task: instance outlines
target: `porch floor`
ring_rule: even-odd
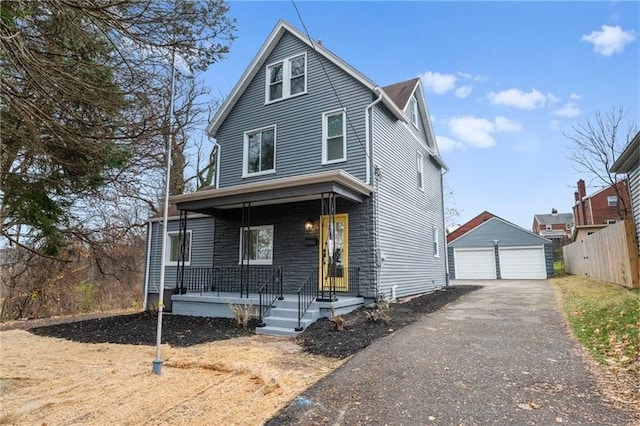
[[[176,294],[171,296],[172,314],[181,315],[234,318],[229,305],[250,305],[254,307],[254,316],[258,318],[258,311],[260,302],[258,293],[251,293],[242,297],[236,292],[203,292],[199,293]],[[298,325],[297,311],[298,303],[298,294],[283,294],[283,300],[277,300],[263,319],[267,326],[256,329],[256,333],[261,334],[294,336],[299,333],[294,330]],[[314,301],[303,318],[300,325],[304,328],[319,319],[347,313],[364,306],[364,298],[338,294],[335,301]]]

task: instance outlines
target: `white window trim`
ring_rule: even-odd
[[[619,203],[619,200],[617,195],[607,196],[607,203],[608,207],[617,207]],[[611,202],[613,201],[614,203]]]
[[[346,120],[346,109],[338,109],[322,113],[322,160],[321,164],[326,165],[344,162],[348,161],[347,160],[347,143]],[[342,131],[343,137],[343,157],[338,159],[331,160],[327,160],[327,150],[328,128],[327,124],[329,116],[338,115],[336,114],[341,113],[343,118],[342,121],[343,127]]]
[[[420,172],[420,180],[418,183],[418,189],[422,191],[424,191],[424,158],[423,154],[418,151],[416,151],[416,172]]]
[[[546,224],[545,226],[545,230],[550,231],[548,230],[553,230],[553,228],[551,224]]]
[[[296,97],[308,93],[308,67],[307,52],[296,54],[266,65],[265,69],[266,73],[265,82],[265,105],[277,102],[294,97]],[[291,90],[291,60],[304,56],[305,63],[304,68],[304,91],[292,95],[290,92]],[[283,68],[282,97],[272,100],[269,99],[270,87],[270,75],[269,68],[282,63]]]
[[[441,257],[440,256],[439,234],[439,230],[437,227],[433,226],[433,243],[434,251],[433,256],[437,258]]]
[[[168,244],[167,244],[165,256],[166,256],[166,266],[178,266],[179,261],[172,261],[171,258],[172,246],[171,242],[172,242],[171,236],[179,235],[180,231],[171,231],[167,233],[167,238]],[[187,229],[186,233],[188,236],[188,255],[189,253],[188,259],[185,259],[184,266],[190,266],[191,257],[192,251],[192,231]]]
[[[418,128],[419,117],[418,110],[418,103],[415,94],[411,97],[410,104],[411,122],[415,128]]]
[[[242,174],[242,178],[252,177],[257,176],[276,173],[277,144],[277,125],[273,125],[247,131],[244,133],[243,154]],[[248,135],[264,131],[269,129],[273,129],[274,133],[274,141],[273,164],[273,169],[258,172],[250,173],[248,171]]]
[[[243,256],[242,247],[243,249],[243,235],[244,231],[248,229],[252,230],[262,230],[267,229],[271,231],[272,236],[271,259],[265,259],[247,260],[245,258],[245,264],[254,265],[273,265],[273,257],[274,233],[274,225],[260,225],[262,226],[240,227],[239,246],[239,257],[238,264],[241,265],[242,264]]]

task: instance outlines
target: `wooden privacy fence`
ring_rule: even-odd
[[[571,274],[585,276],[603,281],[617,284],[632,288],[640,288],[638,247],[633,223],[629,220],[624,220],[596,232],[580,240],[563,247],[565,271]]]

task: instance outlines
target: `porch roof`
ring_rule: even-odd
[[[170,203],[175,204],[179,210],[205,213],[209,213],[219,209],[230,209],[242,207],[243,203],[249,203],[253,206],[268,205],[312,200],[321,198],[322,194],[333,193],[340,197],[353,202],[360,203],[373,192],[374,188],[342,170],[329,171],[292,177],[282,178],[250,183],[222,188],[213,188],[201,190],[194,193],[177,195],[170,197]]]

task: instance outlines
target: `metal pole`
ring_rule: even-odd
[[[174,102],[175,70],[175,47],[172,50],[172,59],[170,91],[170,102],[168,124],[166,127],[168,130],[167,146],[165,148],[166,161],[164,206],[162,242],[160,279],[160,285],[158,299],[157,333],[156,338],[156,356],[152,363],[153,367],[153,373],[157,375],[161,375],[162,362],[160,355],[160,351],[164,302],[165,271],[166,265],[167,228],[169,204],[171,156],[171,144]]]

